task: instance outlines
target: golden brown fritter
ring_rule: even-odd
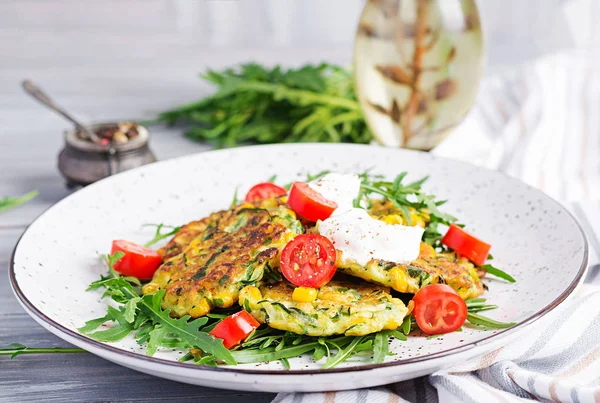
[[[474,265],[465,258],[457,258],[454,253],[445,253],[437,254],[431,246],[421,242],[421,249],[419,257],[413,262],[409,264],[399,264],[377,259],[370,260],[364,267],[354,261],[342,259],[339,253],[337,263],[338,271],[375,283],[390,287],[399,292],[413,294],[428,284],[444,283],[456,290],[463,299],[473,298],[483,294],[483,286],[478,276]]]
[[[275,200],[260,203],[264,208],[242,205],[231,210],[213,214],[210,223],[184,248],[183,252],[166,260],[155,273],[151,282],[143,287],[144,294],[154,293],[160,289],[166,290],[161,307],[171,310],[171,316],[180,317],[188,314],[194,317],[203,316],[215,307],[227,308],[233,305],[238,299],[239,291],[246,285],[258,285],[267,273],[280,277],[271,270],[279,265],[279,255],[284,246],[298,234],[304,231],[294,212],[282,206]]]
[[[287,197],[281,197],[276,199],[268,199],[252,202],[246,202],[232,209],[220,211],[212,214],[200,220],[194,221],[182,226],[173,238],[162,248],[158,250],[163,256],[163,260],[165,261],[179,254],[199,235],[206,232],[215,231],[217,227],[223,228],[237,214],[236,211],[243,208],[265,208],[271,210],[285,204]]]
[[[263,285],[258,288],[253,286],[245,287],[240,293],[240,304],[259,321],[277,329],[313,336],[326,336],[336,334],[344,334],[350,336],[358,336],[376,332],[385,329],[396,329],[401,325],[408,310],[400,299],[392,298],[389,292],[389,288],[352,279],[338,276],[318,290],[317,298],[311,302],[298,302],[291,298],[295,287],[285,280],[275,285]]]

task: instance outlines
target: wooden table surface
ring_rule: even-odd
[[[67,343],[49,333],[31,319],[19,305],[10,288],[7,273],[11,251],[19,237],[33,219],[50,206],[70,194],[56,168],[57,155],[63,143],[62,134],[69,124],[25,95],[18,84],[29,77],[50,93],[56,101],[85,121],[152,118],[159,111],[200,97],[211,90],[197,78],[197,72],[251,60],[269,64],[282,63],[289,65],[326,61],[348,65],[351,61],[353,32],[363,1],[330,0],[325,7],[320,1],[284,2],[266,0],[254,3],[243,1],[144,0],[89,2],[66,0],[49,2],[33,0],[0,1],[0,195],[20,195],[37,188],[39,196],[25,205],[0,215],[0,295],[0,349],[11,343],[21,343],[31,347],[67,347]],[[63,355],[24,355],[11,360],[7,356],[0,357],[0,402],[31,401],[186,401],[209,399],[218,402],[269,402],[275,394],[263,393],[256,394],[185,385],[157,378],[127,369],[86,353]],[[487,36],[494,50],[489,54],[494,69],[495,61],[531,57],[568,42],[566,30],[552,8],[524,7],[518,18],[527,21],[527,37],[537,36],[545,20],[540,14],[552,14],[557,28],[538,42],[520,40],[518,48],[511,46],[511,35],[504,25],[510,25],[514,10],[502,0],[487,1],[483,12],[497,17],[488,24],[498,29]],[[179,130],[152,128],[151,147],[160,160],[206,150],[208,146],[185,139]],[[538,18],[532,22],[524,15],[534,10]]]

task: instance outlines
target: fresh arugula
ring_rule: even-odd
[[[238,204],[239,203],[238,194],[238,189],[236,186],[234,193],[234,195],[232,201],[230,205],[230,209],[231,209],[235,208]]]
[[[217,86],[217,91],[210,96],[159,114],[157,121],[172,124],[179,122],[189,123],[190,127],[186,134],[189,138],[208,141],[222,147],[231,147],[243,143],[314,142],[340,142],[369,143],[373,137],[367,126],[355,93],[351,71],[330,64],[308,65],[295,69],[284,69],[279,66],[270,69],[255,63],[250,63],[220,71],[210,70],[199,77]]]
[[[481,327],[487,330],[500,329],[510,328],[516,324],[516,322],[503,322],[494,320],[475,313],[468,313],[467,317],[467,321],[476,326]]]
[[[108,256],[109,268],[109,274],[92,283],[88,290],[104,287],[105,289],[103,297],[109,297],[119,304],[118,309],[109,305],[107,313],[104,317],[88,321],[79,331],[96,340],[107,342],[117,341],[138,330],[136,336],[138,340],[146,337],[150,346],[147,350],[148,354],[153,354],[160,345],[176,343],[187,347],[199,349],[219,360],[229,364],[236,364],[230,352],[223,345],[222,340],[215,338],[202,330],[203,326],[207,324],[208,318],[202,318],[190,320],[189,315],[179,319],[171,318],[170,311],[160,308],[164,291],[160,291],[152,295],[141,295],[139,284],[129,278],[118,275],[113,269],[114,263],[124,256],[121,252]],[[102,330],[95,330],[107,322],[113,322],[112,326]]]
[[[148,242],[143,247],[149,247],[162,240],[174,236],[182,228],[178,226],[172,226],[168,225],[162,224],[146,224],[143,226],[152,226],[156,227],[156,231],[154,237]],[[170,228],[171,230],[167,232],[163,233],[162,230],[164,228]]]
[[[468,309],[467,321],[473,325],[488,330],[509,328],[515,325],[517,322],[503,322],[494,320],[481,315],[475,312],[480,312],[488,310],[496,309],[498,305],[487,304],[485,298],[473,298],[465,301]]]
[[[38,195],[38,190],[34,190],[22,196],[18,197],[12,197],[8,196],[0,199],[0,213],[16,207],[32,199]]]
[[[401,172],[391,181],[384,180],[382,176],[371,174],[368,170],[358,176],[361,178],[361,188],[359,194],[354,203],[356,207],[370,207],[373,196],[382,197],[390,202],[397,208],[401,210],[409,225],[411,220],[410,216],[409,207],[421,212],[426,211],[430,217],[430,221],[426,227],[423,237],[423,241],[437,248],[442,248],[441,241],[442,235],[439,229],[439,225],[449,225],[457,220],[456,218],[451,215],[441,211],[439,207],[446,203],[446,200],[437,200],[435,196],[424,192],[421,186],[427,181],[428,177],[425,177],[413,182],[404,183],[408,172]]]
[[[486,264],[481,266],[479,266],[483,269],[489,274],[490,274],[503,279],[507,281],[512,283],[516,282],[516,279],[515,279],[510,275],[502,270],[497,268],[490,264]]]
[[[104,342],[115,342],[133,333],[139,344],[147,344],[146,354],[153,355],[159,347],[182,348],[192,351],[197,350],[200,354],[187,354],[179,361],[192,361],[198,364],[209,365],[247,363],[281,360],[284,367],[290,366],[287,359],[311,352],[316,359],[327,358],[322,368],[331,368],[357,354],[372,354],[374,362],[381,362],[389,353],[388,338],[392,337],[406,341],[406,336],[400,332],[388,330],[360,337],[345,336],[327,337],[310,337],[282,331],[265,326],[258,329],[232,352],[224,348],[221,340],[215,338],[208,333],[219,322],[238,309],[233,308],[221,310],[193,320],[188,315],[178,319],[170,317],[170,311],[161,307],[164,289],[152,295],[142,295],[139,283],[134,279],[118,275],[113,268],[114,263],[124,256],[120,251],[107,257],[109,273],[91,284],[87,290],[105,288],[103,297],[109,297],[119,304],[119,307],[108,306],[106,316],[88,321],[78,330],[89,337]],[[110,327],[104,325],[112,322]]]

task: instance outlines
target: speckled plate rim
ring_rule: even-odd
[[[582,282],[588,266],[589,254],[589,249],[587,237],[581,226],[572,214],[559,203],[544,193],[520,181],[501,172],[479,167],[475,167],[492,175],[497,175],[526,187],[543,198],[551,201],[572,220],[581,233],[584,251],[583,258],[576,276],[566,289],[549,304],[512,327],[471,343],[436,353],[379,364],[369,364],[348,368],[336,368],[321,370],[280,370],[240,369],[233,367],[220,367],[202,366],[143,355],[118,348],[89,338],[64,326],[45,315],[43,311],[34,306],[29,300],[21,289],[15,275],[15,257],[21,238],[28,232],[29,226],[20,237],[13,250],[9,263],[9,278],[11,286],[15,295],[28,314],[50,331],[59,337],[63,334],[79,343],[73,343],[85,349],[86,345],[138,361],[181,368],[191,369],[201,372],[205,371],[254,375],[310,375],[359,372],[388,367],[397,367],[408,364],[424,362],[443,358],[486,345],[520,331],[553,310],[570,296]],[[207,153],[229,153],[232,149],[226,149],[194,154],[157,162],[152,165],[168,163],[189,158],[196,158],[200,155]],[[445,160],[454,164],[474,165],[414,150],[400,149],[404,152],[426,155],[436,160]],[[51,206],[37,217],[32,223],[36,221],[49,212],[56,206],[75,195],[78,191]],[[293,147],[293,144],[278,144],[274,145],[261,145],[242,147],[247,148]],[[99,183],[111,180],[110,176],[79,191],[86,191],[92,189]],[[321,147],[337,147],[341,144],[331,144],[313,143]],[[364,145],[348,144],[343,144],[344,147],[374,147]],[[144,166],[118,174],[126,174],[132,171],[143,170]]]

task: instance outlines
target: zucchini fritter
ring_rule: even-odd
[[[295,287],[285,280],[275,285],[264,285],[259,288],[252,286],[245,287],[240,293],[239,301],[259,322],[267,324],[273,328],[311,336],[325,336],[337,334],[344,334],[350,336],[358,336],[380,331],[384,329],[395,329],[401,325],[408,310],[400,299],[392,298],[389,292],[389,288],[363,282],[346,280],[337,277],[318,290],[317,298],[311,302],[298,302],[291,299]]]
[[[238,299],[239,290],[248,285],[258,285],[266,274],[279,277],[272,269],[278,266],[280,252],[287,243],[303,230],[301,223],[297,220],[294,212],[282,206],[276,200],[262,200],[259,206],[243,204],[233,209],[213,214],[202,224],[203,228],[181,253],[167,259],[154,274],[152,281],[143,287],[143,294],[150,294],[164,288],[165,294],[162,303],[163,309],[171,309],[171,316],[180,317],[188,314],[194,318],[205,315],[214,307],[224,308],[232,306]],[[182,237],[172,245],[178,248],[185,244]]]
[[[272,210],[280,206],[285,205],[287,198],[283,197],[274,199],[268,199],[252,202],[247,202],[235,208],[213,213],[206,217],[196,221],[193,221],[183,226],[167,244],[158,251],[163,254],[163,260],[165,261],[179,254],[198,236],[208,231],[214,231],[217,226],[224,227],[229,221],[234,220],[234,216],[237,214],[237,210],[241,208],[259,208]]]
[[[457,291],[460,296],[464,299],[477,297],[483,293],[483,286],[478,276],[474,265],[465,258],[457,258],[454,253],[445,253],[437,254],[431,246],[421,242],[420,256],[415,261],[409,264],[402,264],[376,259],[371,260],[365,267],[353,261],[342,259],[338,253],[337,263],[338,271],[361,278],[367,281],[390,287],[398,292],[414,294],[426,285],[438,283],[443,283],[447,284]]]

